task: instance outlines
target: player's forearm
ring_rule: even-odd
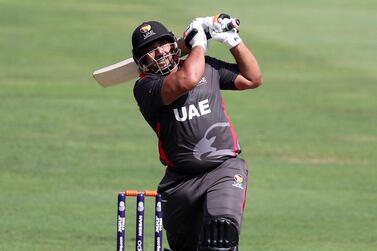
[[[204,48],[201,46],[197,46],[191,49],[191,51],[183,64],[181,69],[184,81],[184,82],[181,84],[185,86],[185,89],[189,90],[193,89],[203,76],[205,68],[205,59]]]
[[[164,105],[168,105],[175,101],[175,100],[191,90],[196,87],[196,86],[202,77],[204,73],[205,62],[204,55],[204,48],[200,46],[195,46],[191,51],[189,55],[178,71],[174,72],[170,74],[165,78],[164,83],[162,89],[162,97]]]
[[[254,88],[257,87],[262,84],[262,74],[258,63],[256,58],[253,54],[246,46],[242,41],[240,44],[230,49],[230,50],[236,61],[240,74],[245,78],[250,81],[250,88]]]

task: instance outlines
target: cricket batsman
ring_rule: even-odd
[[[163,222],[170,248],[175,251],[238,251],[239,238],[248,182],[248,170],[247,163],[239,157],[241,150],[237,136],[226,109],[220,90],[243,90],[256,88],[262,84],[262,75],[256,58],[239,36],[238,30],[228,25],[235,20],[222,13],[221,17],[206,17],[194,19],[184,33],[184,45],[178,43],[175,35],[159,22],[155,21],[144,22],[135,29],[132,36],[133,58],[139,67],[141,74],[134,87],[134,96],[144,118],[157,135],[160,160],[166,168],[165,174],[158,187],[158,192],[163,196]],[[206,55],[208,40],[205,31],[209,31],[211,40],[224,44],[230,51],[237,63],[228,63]],[[181,61],[181,50],[188,52],[187,57]]]

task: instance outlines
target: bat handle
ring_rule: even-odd
[[[228,23],[226,25],[223,29],[222,32],[226,32],[231,30],[235,28],[235,29],[239,29],[238,28],[240,24],[240,20],[237,18],[231,18],[231,21]],[[211,37],[209,30],[209,28],[208,27],[206,30],[205,28],[205,34],[207,38],[207,40],[212,38]],[[217,23],[218,18],[221,18],[221,15],[215,19]]]
[[[231,22],[229,22],[223,30],[223,32],[225,32],[233,29],[234,28],[238,29],[236,28],[238,28],[240,24],[240,20],[238,18],[234,19],[232,17]]]

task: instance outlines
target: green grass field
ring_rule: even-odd
[[[0,251],[101,250],[115,250],[116,194],[125,188],[154,189],[165,171],[158,161],[156,137],[141,117],[132,95],[133,82],[104,90],[90,77],[93,70],[131,56],[130,37],[134,27],[144,20],[159,19],[179,35],[194,17],[226,12],[241,19],[241,36],[258,57],[264,76],[264,85],[255,91],[239,92],[224,92],[229,112],[243,147],[242,157],[249,162],[251,178],[241,240],[241,251],[375,251],[377,246],[377,101],[377,45],[377,2],[370,0],[263,1],[259,0],[170,2],[162,1],[108,0],[24,1],[0,0]],[[212,43],[209,54],[227,60],[232,60],[225,47]],[[147,237],[146,249],[152,250],[152,237]],[[131,212],[130,222],[135,220]],[[147,226],[150,232],[152,221]]]

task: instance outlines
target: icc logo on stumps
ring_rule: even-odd
[[[121,212],[125,211],[125,204],[122,200],[119,204],[119,209],[117,209]]]
[[[159,212],[163,211],[162,210],[161,202],[158,202],[156,207],[156,211]]]
[[[144,211],[144,203],[143,202],[139,202],[138,205],[137,209],[139,212]]]

